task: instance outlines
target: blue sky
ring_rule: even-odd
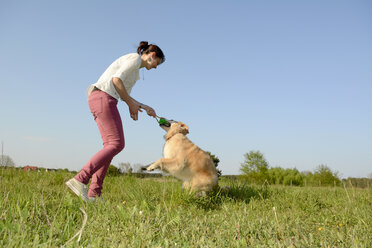
[[[166,55],[166,62],[155,70],[144,71],[145,79],[138,81],[132,91],[132,97],[153,107],[158,115],[185,122],[190,128],[189,138],[203,149],[218,156],[223,174],[239,174],[239,168],[244,159],[243,154],[253,150],[261,150],[271,167],[296,168],[302,171],[313,171],[319,164],[325,164],[345,177],[363,177],[372,172],[372,1],[364,1],[157,1],[0,1],[0,140],[4,142],[4,152],[12,158],[18,166],[31,165],[79,170],[102,145],[99,133],[89,110],[85,93],[87,87],[96,80],[116,58],[135,51],[140,40],[147,40],[160,46]],[[152,118],[142,112],[137,122],[131,121],[125,102],[118,104],[123,121],[126,143],[125,149],[111,163],[125,162],[147,164],[161,157],[163,144],[163,132]]]

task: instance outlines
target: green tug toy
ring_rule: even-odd
[[[168,126],[170,126],[170,124],[165,118],[156,116],[156,121],[157,119],[158,124]]]
[[[158,122],[159,124],[163,124],[163,125],[167,124],[167,123],[166,119],[162,118],[160,118]]]

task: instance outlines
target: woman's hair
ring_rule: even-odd
[[[165,57],[163,52],[162,51],[157,45],[151,44],[149,45],[147,41],[141,41],[137,49],[137,53],[141,55],[143,54],[147,54],[151,52],[155,52],[156,57],[160,58],[161,60],[160,64],[161,62],[162,64],[165,60]]]

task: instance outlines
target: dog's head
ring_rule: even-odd
[[[185,135],[189,133],[189,130],[187,125],[181,122],[179,122],[172,120],[167,120],[167,123],[165,124],[160,124],[160,127],[167,132],[166,137],[168,137],[169,138],[178,133],[181,133]]]
[[[159,124],[160,127],[167,132],[168,132],[170,128],[173,123],[177,123],[177,121],[171,120],[165,119],[167,118],[161,118],[165,120],[165,123],[163,123]]]

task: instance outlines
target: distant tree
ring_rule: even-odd
[[[244,177],[249,180],[251,180],[257,183],[261,183],[268,179],[268,167],[269,167],[268,163],[261,152],[257,151],[251,151],[245,154],[244,153],[245,161],[241,165],[240,171],[243,173],[243,177]]]
[[[303,171],[300,173],[304,175],[302,176],[307,176],[313,173],[310,171]]]
[[[268,170],[268,178],[269,184],[283,184],[283,180],[285,175],[285,170],[283,168],[279,167],[273,167]]]
[[[113,176],[117,176],[121,173],[119,173],[119,169],[113,165],[110,165],[108,171],[107,170],[107,175]]]
[[[367,178],[355,178],[347,177],[349,178],[345,179],[342,180],[343,184],[347,186],[348,187],[367,188],[369,188],[372,183],[372,180]]]
[[[303,181],[304,175],[299,172],[296,168],[292,169],[284,169],[280,167],[273,167],[275,168],[270,168],[268,171],[268,181],[270,184],[274,184],[289,185],[299,186],[303,184]]]
[[[132,168],[129,162],[125,162],[127,163],[119,163],[119,172],[125,174],[131,174],[133,169]]]
[[[14,167],[15,165],[15,164],[11,157],[7,155],[0,155],[0,166],[10,167]]]
[[[217,174],[219,178],[222,174],[222,171],[218,169],[217,169],[218,163],[219,165],[220,159],[218,157],[211,153],[212,152],[207,151],[207,152],[210,156],[217,170],[217,173]]]
[[[341,181],[338,175],[338,172],[334,172],[326,165],[320,164],[316,169],[313,175],[312,176],[312,181],[313,185],[326,186],[333,186],[336,182],[336,185],[340,185]]]
[[[286,169],[284,175],[283,182],[282,184],[284,185],[299,186],[303,185],[303,181],[304,177],[296,168],[292,169]]]

